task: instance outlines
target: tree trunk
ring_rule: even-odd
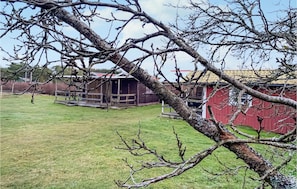
[[[159,82],[139,67],[135,68],[136,65],[132,63],[120,54],[115,51],[111,46],[85,24],[62,8],[55,8],[53,4],[39,4],[40,8],[56,10],[52,13],[59,19],[70,25],[87,38],[94,44],[99,51],[105,51],[110,58],[111,61],[119,66],[124,70],[129,73],[134,70],[131,74],[149,88],[163,100],[167,103],[186,121],[195,129],[206,136],[217,142],[236,138],[233,134],[224,130],[220,130],[212,123],[204,119],[193,113],[189,107],[184,103],[182,99],[178,97],[166,88]],[[267,182],[274,188],[297,188],[297,185],[295,179],[287,177],[276,170],[272,171],[274,167],[259,154],[246,144],[240,143],[226,143],[224,146],[236,154],[236,156],[244,161],[248,166],[262,177],[266,175],[265,180]],[[42,0],[39,2],[48,2]],[[271,171],[268,175],[267,173]]]

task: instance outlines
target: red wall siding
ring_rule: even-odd
[[[296,118],[296,111],[292,108],[277,104],[266,102],[256,98],[253,98],[252,105],[248,110],[245,115],[241,113],[234,122],[235,125],[245,125],[250,126],[257,130],[260,126],[256,116],[259,116],[263,118],[262,125],[266,131],[270,131],[278,133],[285,133],[293,129],[296,125],[296,121],[293,119]],[[215,93],[209,100],[206,104],[211,106],[216,119],[224,124],[227,124],[229,120],[236,110],[236,107],[228,105],[229,99],[229,88],[222,88]],[[288,92],[285,96],[295,100],[296,98],[296,91],[294,92]],[[208,85],[207,90],[207,97],[213,92],[213,87]],[[209,112],[206,112],[206,118],[209,118]]]

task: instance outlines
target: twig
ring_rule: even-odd
[[[223,127],[222,129],[222,125],[220,123],[219,124],[215,118],[214,114],[213,113],[210,105],[207,106],[211,119],[210,117],[210,121],[212,121],[214,123],[218,130],[220,134],[221,134],[225,133]]]
[[[174,127],[171,128],[173,128],[173,132],[176,138],[177,142],[178,149],[179,155],[179,157],[183,160],[181,161],[185,162],[184,156],[186,149],[186,147],[183,148],[182,145],[183,145],[181,140],[179,139],[178,135],[175,131]]]

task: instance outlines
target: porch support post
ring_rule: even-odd
[[[202,103],[203,103],[202,108],[202,118],[206,118],[206,110],[207,96],[207,86],[206,84],[203,88],[203,92]]]
[[[104,79],[100,78],[100,95],[99,96],[100,100],[100,104],[104,103],[103,102],[103,80]]]
[[[118,79],[118,83],[117,96],[117,103],[121,102],[120,101],[120,87],[121,83],[120,82],[120,78]]]
[[[139,92],[139,81],[137,81],[136,90],[137,90],[136,97],[136,105],[139,106],[139,97],[140,99]]]

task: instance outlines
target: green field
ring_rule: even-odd
[[[130,141],[137,133],[140,126],[142,135],[149,146],[155,148],[167,157],[177,158],[176,141],[172,131],[173,125],[187,149],[186,156],[189,157],[200,150],[207,148],[212,142],[195,131],[184,122],[180,120],[173,120],[159,117],[161,110],[160,105],[155,105],[118,110],[107,110],[83,107],[70,107],[53,103],[55,97],[42,95],[35,96],[35,103],[31,104],[29,95],[16,96],[4,95],[1,99],[1,189],[8,188],[117,188],[113,180],[124,180],[129,174],[129,170],[121,159],[128,158],[129,162],[142,160],[131,157],[127,151],[119,150],[115,148],[121,145],[121,141],[116,132],[117,131]],[[217,162],[218,157],[223,164],[231,168],[246,165],[241,160],[237,160],[234,155],[223,148],[221,148],[195,168],[178,177],[152,185],[148,188],[241,188],[244,180],[245,168],[234,172],[230,171],[220,176],[215,176],[205,171],[214,172],[221,172],[226,168]],[[247,177],[245,181],[245,188],[253,188],[258,186],[259,182],[249,178],[258,178],[252,171],[246,171]],[[166,170],[149,171],[142,174],[139,178],[161,174]]]

